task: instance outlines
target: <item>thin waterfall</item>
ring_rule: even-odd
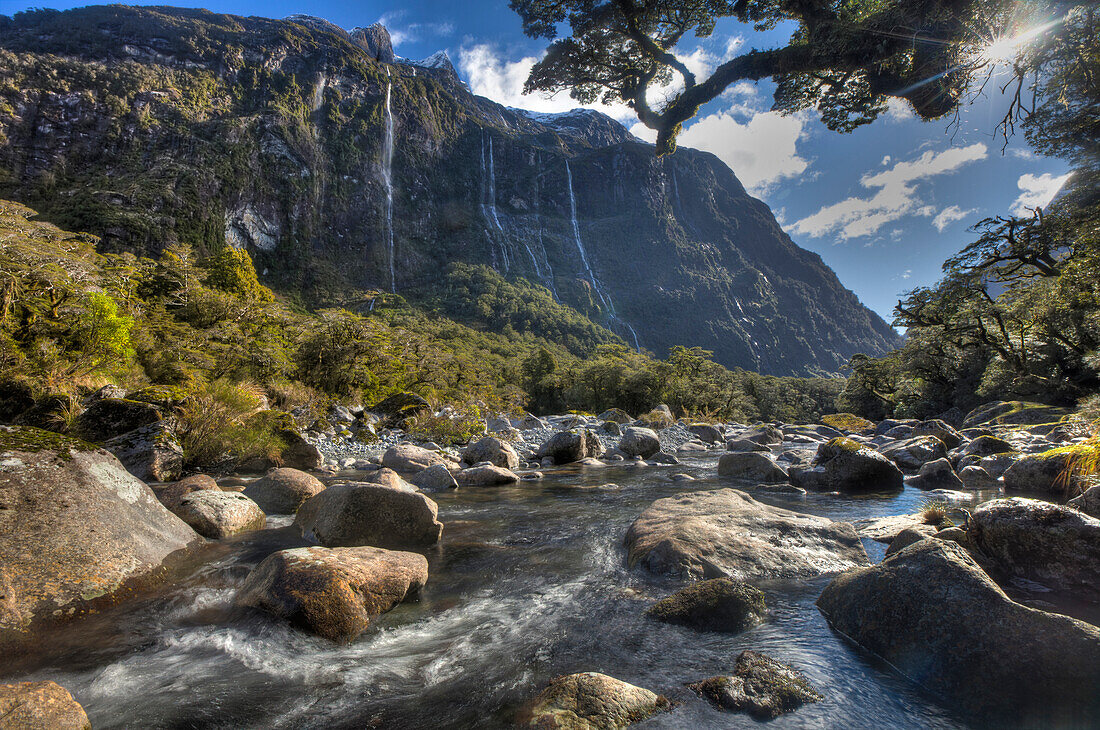
[[[637,334],[634,328],[618,316],[615,310],[614,305],[609,294],[604,291],[602,286],[594,274],[588,261],[587,254],[583,244],[579,229],[576,204],[572,181],[571,170],[567,159],[565,163],[567,175],[567,181],[570,203],[571,220],[575,241],[581,260],[592,286],[600,300],[604,305],[611,321],[617,323],[630,330],[634,341],[635,349],[640,352],[640,346]]]
[[[499,220],[496,205],[495,169],[492,138],[488,138],[488,164],[486,164],[486,150],[485,139],[483,135],[481,154],[482,188],[482,197],[481,210],[486,222],[500,234],[500,240],[495,241],[500,248],[504,272],[507,273],[510,267],[510,258],[505,242],[506,234]],[[486,235],[492,243],[494,237],[487,228]]]
[[[392,84],[387,82],[385,102],[385,129],[383,149],[383,179],[386,190],[386,215],[388,242],[389,270],[391,282],[391,292],[396,294],[394,233],[393,226],[393,196],[392,167],[394,155],[394,125],[391,108],[391,94]],[[386,68],[387,77],[390,69]]]

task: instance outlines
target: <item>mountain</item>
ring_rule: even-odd
[[[308,15],[277,20],[162,7],[93,6],[64,12],[40,10],[0,18],[0,197],[21,201],[55,224],[100,235],[102,251],[150,254],[178,240],[210,252],[226,244],[250,250],[267,286],[298,293],[307,304],[350,300],[348,291],[395,290],[413,301],[429,301],[445,267],[452,262],[487,264],[507,275],[525,277],[634,345],[663,354],[673,345],[703,346],[723,364],[779,375],[835,373],[854,353],[880,355],[898,345],[898,335],[845,288],[818,256],[800,248],[782,231],[766,204],[750,196],[729,168],[712,154],[685,149],[661,160],[616,121],[590,110],[548,115],[507,108],[469,92],[444,53],[417,63],[394,57],[388,35],[380,25],[348,32]]]

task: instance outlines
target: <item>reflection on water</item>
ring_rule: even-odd
[[[685,690],[684,684],[731,669],[740,650],[761,650],[802,670],[827,699],[770,722],[769,727],[961,728],[962,721],[835,636],[812,605],[828,579],[762,583],[771,613],[769,622],[739,635],[706,633],[647,620],[643,609],[676,587],[649,574],[626,570],[622,539],[628,525],[652,500],[678,492],[729,486],[715,477],[715,458],[701,457],[674,468],[613,467],[557,472],[538,482],[433,495],[445,526],[443,543],[428,553],[431,577],[418,602],[401,606],[382,617],[352,645],[337,646],[233,605],[234,592],[250,568],[271,551],[301,544],[285,520],[273,520],[269,530],[211,548],[187,579],[147,601],[121,607],[57,633],[52,652],[18,668],[18,678],[53,679],[69,689],[85,707],[95,728],[445,728],[508,727],[517,708],[554,676],[577,671],[600,671],[682,701],[680,706],[641,725],[652,728],[725,728],[758,726],[749,716],[720,712]],[[924,499],[919,491],[910,489],[888,498],[759,495],[763,502],[837,519],[856,519],[917,511]],[[674,484],[667,477],[674,470],[699,476],[699,481]],[[880,559],[884,546],[867,543],[872,559]]]

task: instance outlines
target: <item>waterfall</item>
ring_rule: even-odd
[[[391,284],[391,292],[396,293],[395,264],[394,236],[393,225],[393,197],[392,166],[394,154],[394,125],[391,108],[391,92],[392,84],[387,82],[385,102],[385,129],[383,149],[383,179],[386,190],[386,217],[388,242],[389,269]],[[387,68],[387,77],[390,70]]]
[[[480,206],[487,223],[506,239],[506,234],[499,220],[496,204],[495,169],[492,138],[488,138],[488,166],[486,166],[486,148],[484,136],[482,140],[481,156],[482,190],[483,201]],[[496,244],[500,247],[504,272],[508,272],[510,265],[509,254],[504,240],[498,240]],[[487,228],[486,234],[491,243],[494,237]]]
[[[575,242],[583,265],[594,290],[606,309],[610,320],[630,330],[634,341],[635,349],[640,352],[640,347],[636,331],[631,325],[620,318],[617,314],[610,296],[603,288],[590,266],[580,233],[577,215],[577,211],[570,166],[567,159],[565,163],[567,178],[567,183],[570,202],[571,221]]]

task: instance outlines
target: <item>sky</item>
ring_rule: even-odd
[[[712,152],[727,163],[750,192],[770,205],[785,231],[801,246],[819,254],[866,305],[890,321],[893,307],[906,290],[936,283],[944,260],[973,240],[969,227],[984,218],[1047,204],[1064,181],[1069,167],[1060,160],[1035,156],[1018,135],[1006,147],[994,130],[1007,105],[992,83],[988,92],[962,107],[958,120],[920,121],[899,101],[878,121],[845,135],[828,130],[812,112],[782,116],[770,110],[773,85],[740,83],[703,108],[681,135],[679,145]],[[397,55],[417,59],[444,49],[473,92],[507,105],[543,111],[566,111],[578,105],[564,92],[549,98],[521,94],[528,71],[545,50],[547,41],[524,37],[519,19],[503,0],[410,0],[389,2],[326,0],[211,0],[197,5],[217,12],[278,18],[297,13],[316,15],[348,29],[381,21],[390,31]],[[740,50],[777,47],[790,35],[782,28],[762,34],[724,20],[709,39],[685,38],[675,51],[699,77]],[[0,0],[0,13],[9,14],[34,7],[65,9],[87,4],[79,2]],[[644,139],[654,138],[624,106],[599,107]]]

